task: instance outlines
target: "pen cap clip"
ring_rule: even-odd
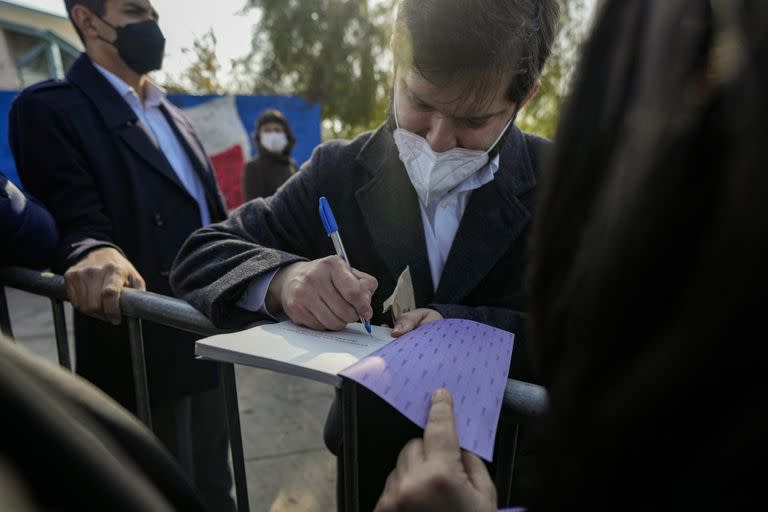
[[[338,232],[338,226],[330,206],[326,198],[323,195],[319,200],[319,210],[321,219],[327,234],[330,236],[334,232]]]

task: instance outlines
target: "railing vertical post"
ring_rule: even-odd
[[[13,334],[11,325],[10,320],[8,308],[8,304],[5,292],[5,287],[0,286],[0,332],[4,336],[13,341]]]
[[[64,306],[63,301],[58,299],[51,299],[52,310],[59,365],[70,370],[73,369],[71,361],[69,344],[68,339]]]
[[[358,512],[359,508],[358,455],[357,416],[357,394],[355,382],[343,377],[341,386],[342,434],[343,463],[345,512]]]
[[[142,327],[141,319],[132,317],[127,318],[129,331],[129,340],[135,392],[136,397],[137,417],[150,429],[152,429],[152,425],[149,400],[149,396],[146,372]]]
[[[249,512],[249,503],[244,454],[241,431],[238,400],[235,376],[234,365],[230,363],[219,363],[219,372],[224,388],[227,426],[233,465],[236,493],[238,508],[238,512]]]
[[[499,434],[497,440],[497,446],[495,452],[494,463],[496,472],[495,481],[499,505],[501,507],[509,507],[512,499],[512,485],[515,472],[515,466],[518,448],[519,432],[520,426],[509,419],[504,418],[504,411],[499,424]]]

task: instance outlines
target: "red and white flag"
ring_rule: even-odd
[[[242,122],[236,106],[236,99],[233,95],[212,99],[196,106],[184,109],[185,114],[192,124],[202,144],[207,155],[212,161],[218,183],[224,195],[228,209],[232,210],[243,203],[241,177],[246,159],[250,154],[251,145],[249,136]]]

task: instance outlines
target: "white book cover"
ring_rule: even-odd
[[[372,335],[368,334],[360,323],[349,324],[344,330],[335,332],[317,331],[299,326],[289,321],[277,323],[261,325],[238,332],[215,335],[197,341],[195,352],[198,357],[214,360],[268,369],[335,385],[341,381],[338,373],[392,341],[391,329],[372,325]]]

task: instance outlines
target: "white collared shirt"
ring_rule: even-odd
[[[441,198],[430,201],[427,207],[419,201],[434,291],[437,290],[443,270],[471,194],[475,190],[492,181],[499,167],[499,155],[489,162],[489,163],[455,187]]]
[[[117,76],[94,62],[96,68],[107,80],[127,103],[135,114],[154,144],[164,155],[187,192],[195,199],[199,207],[201,226],[210,225],[210,213],[204,188],[199,176],[195,171],[189,156],[160,108],[165,91],[151,80],[147,80],[145,86],[146,98],[142,104],[140,97],[133,88]]]

